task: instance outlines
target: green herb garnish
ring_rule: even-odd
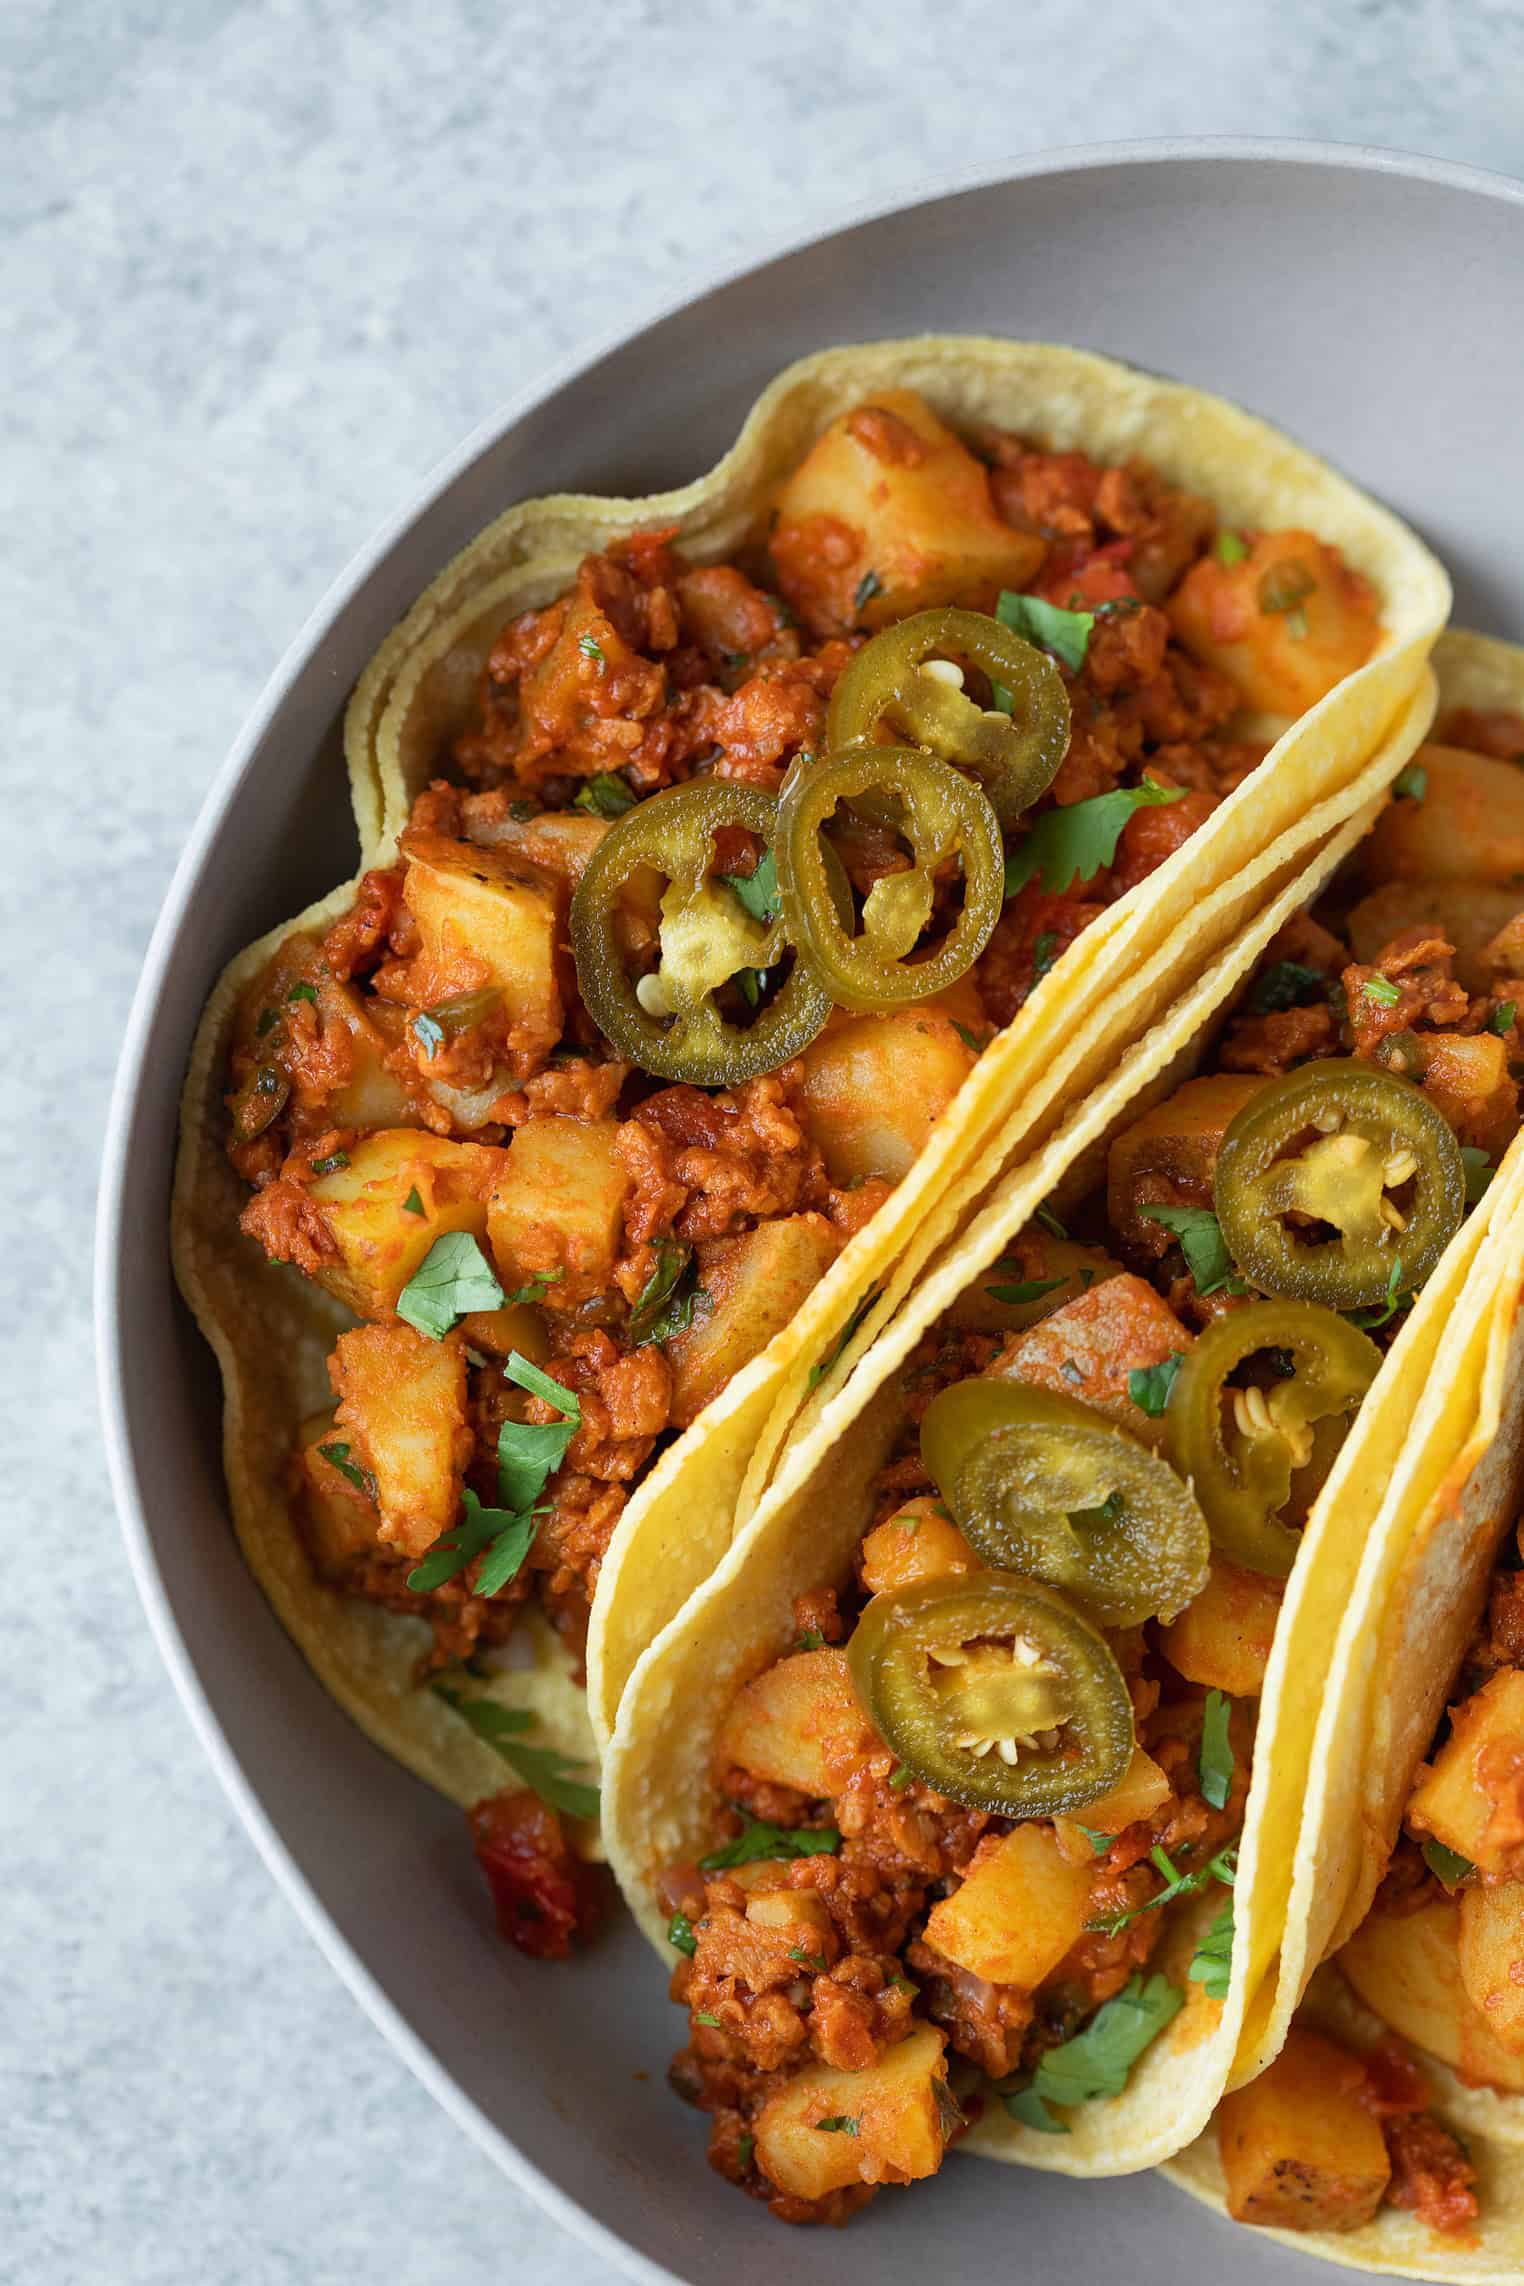
[[[1209,1209],[1147,1205],[1140,1209],[1141,1217],[1156,1221],[1178,1239],[1198,1294],[1204,1297],[1220,1290],[1241,1295],[1249,1289],[1236,1273],[1216,1215]]]
[[[696,1954],[697,1942],[690,1919],[680,1911],[676,1911],[672,1916],[667,1929],[667,1941],[676,1949],[691,1958]]]
[[[503,1305],[503,1290],[472,1234],[457,1230],[445,1234],[434,1242],[414,1276],[400,1294],[396,1306],[398,1315],[432,1339],[443,1339],[463,1315],[471,1311],[495,1309]]]
[[[1091,2021],[1072,2039],[1044,2053],[1027,2089],[1004,2095],[1007,2111],[1046,2132],[1068,2132],[1067,2128],[1045,2112],[1050,2103],[1069,2105],[1122,2094],[1133,2065],[1182,2007],[1184,1996],[1160,1974],[1146,1979],[1139,1973],[1095,2014]],[[1013,2094],[1031,2099],[1020,2112],[1012,2109]],[[1033,2105],[1042,2105],[1045,2114],[1041,2122],[1034,2116]]]
[[[1397,1005],[1402,997],[1399,987],[1387,978],[1373,977],[1363,981],[1359,990],[1364,998],[1380,1006],[1389,1007]]]
[[[599,1789],[573,1775],[579,1766],[554,1749],[525,1745],[519,1735],[534,1727],[536,1719],[528,1710],[508,1707],[492,1699],[466,1699],[443,1681],[431,1686],[437,1695],[452,1707],[548,1806],[583,1821],[598,1817]]]
[[[351,1457],[352,1447],[346,1442],[332,1442],[318,1446],[320,1453],[354,1488],[374,1501],[377,1494],[376,1482],[373,1475],[356,1464]]]
[[[1146,1414],[1156,1418],[1162,1416],[1166,1408],[1183,1359],[1183,1353],[1175,1353],[1154,1365],[1130,1370],[1127,1383],[1129,1399]]]
[[[1230,1983],[1234,1930],[1234,1902],[1231,1895],[1197,1946],[1187,1970],[1189,1979],[1201,1984],[1212,1999],[1226,1999]]]
[[[1005,898],[1011,898],[1031,879],[1040,876],[1042,887],[1051,894],[1063,894],[1077,881],[1089,881],[1114,862],[1118,841],[1129,819],[1142,807],[1165,805],[1180,799],[1185,789],[1166,788],[1147,780],[1132,788],[1122,788],[1043,813],[1026,837],[1008,854],[1005,866]]]
[[[1230,566],[1246,559],[1250,553],[1249,548],[1239,533],[1231,528],[1223,528],[1218,532],[1213,551],[1221,563]]]
[[[636,805],[637,797],[624,780],[615,773],[596,773],[584,783],[573,800],[573,809],[612,820],[624,815]]]
[[[772,851],[766,849],[751,875],[726,874],[721,877],[751,917],[765,925],[775,918],[779,904],[779,898],[775,864]]]
[[[1447,1889],[1452,1889],[1476,1870],[1474,1863],[1437,1840],[1430,1837],[1421,1844],[1421,1853],[1428,1868]]]
[[[859,616],[868,603],[883,592],[883,584],[876,572],[870,568],[861,577],[854,593],[854,615]]]
[[[784,1829],[765,1821],[755,1820],[742,1813],[745,1821],[741,1834],[699,1860],[700,1869],[707,1872],[729,1869],[762,1859],[787,1859],[839,1852],[842,1837],[835,1827]]]
[[[1096,617],[1091,611],[1066,610],[1033,595],[1001,591],[995,615],[999,622],[1027,641],[1054,653],[1074,674],[1082,671]]]
[[[1393,781],[1392,791],[1396,796],[1408,798],[1421,804],[1427,796],[1428,772],[1424,765],[1414,762],[1405,766]]]
[[[1216,1810],[1225,1808],[1231,1791],[1235,1770],[1235,1759],[1229,1733],[1231,1700],[1217,1688],[1208,1691],[1204,1707],[1198,1768],[1203,1798]]]
[[[1273,964],[1256,979],[1248,994],[1246,1003],[1250,1012],[1258,1017],[1299,1006],[1324,994],[1327,981],[1321,972],[1296,961],[1282,960]]]

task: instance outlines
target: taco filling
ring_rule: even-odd
[[[712,2116],[710,2163],[787,2221],[841,2221],[886,2185],[932,2174],[967,2123],[996,2103],[1029,2128],[1062,2135],[1073,2105],[1121,2093],[1132,2065],[1198,1986],[1220,2000],[1231,1973],[1235,1852],[1252,1784],[1256,1703],[1302,1529],[1401,1322],[1518,1127],[1516,928],[1474,879],[1457,900],[1465,952],[1428,915],[1455,885],[1399,878],[1413,810],[1432,803],[1427,851],[1465,831],[1459,788],[1474,758],[1428,748],[1348,877],[1272,942],[1201,1071],[1111,1139],[1105,1186],[1059,1217],[1047,1209],[921,1343],[901,1379],[903,1415],[849,1571],[797,1605],[794,1645],[737,1691],[717,1738],[712,1778],[727,1809],[709,1854],[665,1872],[676,1997],[691,2017],[673,2084]],[[1303,2075],[1308,2131],[1356,2106],[1382,2194],[1441,2219],[1465,2208],[1453,2159],[1414,2073],[1383,2062]],[[1305,2200],[1308,2224],[1365,2219],[1343,2175],[1335,2195]],[[1296,2050],[1229,2104],[1250,2107],[1298,2071]],[[1499,1817],[1514,1815],[1517,1770],[1498,1755]]]
[[[1135,463],[1112,468],[996,430],[960,440],[911,391],[894,390],[835,421],[776,495],[770,525],[740,562],[693,566],[658,532],[586,558],[571,590],[501,629],[469,725],[442,750],[390,862],[365,873],[352,908],[320,936],[291,935],[240,1003],[229,1078],[230,1157],[252,1191],[242,1228],[354,1313],[330,1357],[335,1410],[304,1425],[291,1466],[311,1562],[334,1591],[427,1619],[434,1638],[421,1667],[485,1733],[464,1668],[491,1659],[532,1600],[579,1656],[601,1562],[622,1511],[655,1457],[779,1331],[905,1174],[981,1052],[1091,921],[1163,862],[1263,757],[1244,725],[1299,715],[1369,656],[1380,636],[1373,590],[1310,532],[1220,530],[1214,509]],[[580,1919],[559,1813],[584,1811],[591,1789],[519,1751],[532,1785],[475,1822],[509,1931],[532,1950],[563,1952]],[[1145,1259],[1171,1243],[1158,1224],[1133,1245]]]

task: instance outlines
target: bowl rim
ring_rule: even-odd
[[[537,371],[414,482],[403,505],[376,527],[310,609],[264,685],[207,789],[163,898],[126,1021],[103,1132],[93,1265],[96,1384],[108,1475],[137,1594],[161,1659],[217,1778],[265,1865],[317,1947],[356,2001],[443,2110],[539,2209],[617,2271],[651,2286],[675,2286],[675,2274],[635,2249],[541,2171],[463,2091],[351,1948],[310,1886],[239,1764],[179,1630],[161,1573],[131,1442],[122,1352],[131,1312],[117,1279],[134,1113],[153,1042],[154,1020],[185,914],[206,858],[268,728],[296,675],[320,647],[335,621],[434,500],[516,425],[611,355],[691,305],[772,265],[870,223],[963,195],[1047,177],[1113,167],[1260,163],[1399,177],[1524,208],[1524,182],[1481,166],[1374,144],[1223,135],[1137,139],[1057,146],[1023,155],[997,168],[924,176],[909,195],[844,205],[809,229],[759,241],[744,257],[685,274],[673,290],[631,308],[615,326]]]

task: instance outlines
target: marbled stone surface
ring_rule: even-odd
[[[533,11],[514,1],[178,0],[21,0],[0,15],[5,97],[0,295],[8,317],[3,419],[6,893],[0,903],[8,1077],[0,1159],[11,1275],[0,1396],[12,1499],[0,1620],[0,2117],[0,2278],[255,2286],[272,2281],[594,2279],[602,2265],[531,2208],[434,2108],[326,1969],[235,1824],[158,1666],[116,1540],[91,1399],[88,1259],[96,1144],[126,1004],[153,916],[208,779],[274,661],[328,581],[441,453],[539,368],[706,275],[937,176],[995,172],[1016,152],[1079,140],[1214,132],[1298,135],[1406,146],[1524,172],[1524,21],[1514,0],[1368,0],[1344,10],[1285,0],[1222,8],[1191,0],[1035,0],[1018,12],[967,4],[579,0]]]

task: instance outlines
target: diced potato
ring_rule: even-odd
[[[1471,2001],[1461,1977],[1459,1954],[1460,1910],[1458,1900],[1446,1898],[1404,1914],[1373,1910],[1337,1955],[1337,1965],[1358,1996],[1393,2032],[1451,2067],[1466,2081],[1514,2091],[1524,2090],[1524,2058],[1504,2047]]]
[[[1365,2072],[1361,2060],[1339,2045],[1304,2027],[1294,2026],[1280,2054],[1256,2080],[1224,2097],[1216,2115],[1228,2210],[1238,2221],[1293,2230],[1350,2230],[1370,2221],[1380,2205],[1392,2172],[1381,2127],[1363,2099]]]
[[[1524,769],[1513,763],[1439,744],[1427,744],[1413,758],[1427,772],[1424,798],[1391,801],[1360,848],[1362,877],[1373,884],[1394,880],[1481,882],[1509,886],[1524,874]]]
[[[852,2072],[816,2064],[795,2075],[766,2103],[755,2122],[755,2158],[761,2170],[780,2192],[814,2200],[855,2183],[903,2183],[935,2174],[946,2148],[945,2112],[938,2091],[945,2086],[944,2033],[925,2024],[888,2049],[868,2069]],[[821,2126],[821,2121],[853,2121],[856,2133]]]
[[[982,1561],[934,1497],[925,1496],[909,1501],[865,1537],[860,1552],[862,1582],[870,1596],[938,1577],[966,1574],[982,1568]]]
[[[380,1519],[378,1538],[419,1557],[457,1517],[464,1473],[474,1442],[466,1422],[466,1348],[457,1332],[437,1342],[401,1321],[360,1326],[338,1337],[329,1372],[339,1399],[334,1426],[352,1445],[355,1460],[375,1478]]]
[[[1255,533],[1245,558],[1229,565],[1212,553],[1195,562],[1165,606],[1180,642],[1196,659],[1229,675],[1250,711],[1292,718],[1306,711],[1369,657],[1379,634],[1379,606],[1370,585],[1346,566],[1339,552],[1303,530]]]
[[[995,510],[986,470],[913,389],[891,388],[832,422],[779,492],[769,545],[781,591],[809,625],[818,628],[879,627],[931,605],[991,596],[999,588],[1025,589],[1043,561],[1043,541],[1004,522]]]
[[[329,1409],[304,1421],[299,1434],[302,1512],[310,1548],[320,1571],[340,1571],[354,1557],[377,1547],[380,1518],[376,1502],[365,1489],[352,1483],[333,1459],[324,1456],[321,1447],[337,1448],[346,1442]],[[353,1455],[340,1453],[338,1457],[357,1468]]]
[[[1176,1241],[1165,1226],[1141,1213],[1147,1205],[1212,1207],[1216,1158],[1231,1120],[1268,1084],[1261,1076],[1220,1073],[1191,1080],[1115,1136],[1108,1151],[1107,1209],[1109,1225],[1128,1252],[1147,1261],[1158,1260]]]
[[[584,1122],[569,1117],[551,1116],[531,1120],[517,1128],[489,1203],[487,1224],[494,1260],[505,1291],[513,1294],[539,1274],[558,1273],[544,1293],[544,1307],[566,1311],[609,1288],[622,1237],[624,1208],[632,1180],[615,1153],[617,1121]]]
[[[1348,937],[1358,962],[1371,965],[1385,945],[1402,930],[1425,923],[1437,926],[1455,949],[1454,973],[1472,994],[1489,990],[1495,966],[1483,957],[1488,945],[1524,907],[1524,891],[1479,880],[1446,880],[1435,882],[1390,881],[1375,890],[1352,909],[1347,922]]]
[[[564,876],[574,890],[589,861],[609,831],[613,821],[577,810],[537,812],[526,818],[515,818],[510,809],[487,820],[477,813],[470,816],[468,829],[472,845],[507,848],[539,869]]]
[[[1090,1288],[1016,1341],[991,1370],[999,1375],[1075,1398],[1114,1419],[1141,1440],[1155,1446],[1163,1441],[1164,1420],[1136,1406],[1128,1392],[1130,1373],[1187,1353],[1195,1338],[1151,1286],[1131,1273],[1122,1273]]]
[[[468,1313],[460,1319],[458,1330],[467,1347],[492,1357],[505,1358],[515,1351],[537,1364],[545,1364],[549,1355],[549,1340],[544,1320],[538,1308],[526,1303],[504,1305],[498,1309]]]
[[[828,1949],[832,1958],[837,1950],[831,1917],[824,1900],[818,1893],[791,1888],[775,1888],[749,1897],[745,1911],[746,1921],[761,1927],[797,1931],[801,1948],[816,1955]]]
[[[386,1019],[396,1014],[383,1003],[366,1003],[357,992],[325,971],[316,980],[320,1021],[325,1045],[341,1032],[347,1046],[349,1074],[330,1099],[327,1108],[334,1125],[366,1130],[407,1126],[416,1116],[405,1086],[383,1060],[396,1042],[386,1028]]]
[[[1028,1822],[981,1842],[958,1889],[932,1906],[926,1925],[926,1941],[955,1964],[987,1982],[1032,1992],[1058,1965],[1083,1933],[1089,1911],[1094,1865],[1076,1864],[1063,1854],[1050,1823]]]
[[[347,1164],[312,1181],[308,1196],[321,1215],[338,1252],[317,1272],[320,1281],[361,1316],[378,1317],[389,1313],[439,1237],[463,1229],[480,1240],[486,1230],[488,1194],[506,1156],[495,1148],[451,1141],[420,1130],[393,1129],[362,1137],[347,1148]]]
[[[896,1183],[908,1172],[977,1059],[951,1019],[916,1008],[887,1014],[859,1014],[829,1026],[803,1053],[802,1103],[806,1130],[822,1155],[832,1182],[845,1185],[878,1175]]]
[[[1407,1822],[1415,1833],[1431,1835],[1485,1872],[1513,1878],[1524,1874],[1520,1812],[1524,1802],[1524,1669],[1502,1669],[1452,1713],[1451,1734],[1430,1765],[1423,1769],[1409,1800]]]
[[[1185,1679],[1236,1697],[1259,1697],[1284,1592],[1284,1581],[1245,1569],[1213,1556],[1208,1584],[1177,1619],[1160,1631],[1159,1646],[1166,1658]]]
[[[880,1742],[855,1693],[844,1652],[830,1647],[789,1654],[741,1688],[727,1714],[716,1749],[720,1765],[734,1764],[767,1781],[792,1787],[813,1798],[824,1799],[836,1793]]]
[[[1135,1745],[1131,1762],[1121,1782],[1099,1800],[1087,1806],[1082,1820],[1054,1819],[1054,1831],[1062,1853],[1071,1863],[1094,1867],[1096,1852],[1086,1832],[1115,1836],[1142,1819],[1149,1818],[1169,1800],[1173,1790],[1163,1770],[1144,1749]]]
[[[529,864],[508,849],[485,849],[429,832],[405,835],[404,902],[417,927],[421,948],[411,959],[384,968],[379,980],[390,997],[404,999],[409,1006],[429,1008],[460,994],[487,987],[498,989],[509,1019],[530,1044],[553,1045],[562,1033],[563,1009],[556,973],[556,951],[567,901],[566,879]]]
[[[840,1237],[822,1215],[809,1214],[762,1223],[743,1234],[702,1244],[696,1250],[696,1278],[709,1303],[695,1307],[690,1324],[664,1344],[673,1375],[672,1420],[686,1428],[742,1368],[788,1325],[836,1258]]]
[[[1524,1882],[1512,1881],[1500,1884],[1468,1886],[1460,1892],[1458,1954],[1461,1979],[1469,1999],[1493,2035],[1511,2054],[1524,2058]]]
[[[1507,1043],[1499,1036],[1490,1032],[1471,1035],[1419,1033],[1413,1036],[1418,1047],[1417,1067],[1427,1098],[1450,1123],[1464,1143],[1473,1143],[1500,1154],[1516,1133],[1517,1095],[1509,1072]]]
[[[1120,1274],[1122,1265],[1100,1248],[1052,1236],[1039,1230],[1025,1231],[1009,1262],[998,1262],[981,1272],[945,1314],[948,1323],[959,1329],[995,1333],[1024,1330],[1043,1320],[1098,1283]],[[991,1289],[1052,1282],[1062,1281],[1048,1291],[1022,1303],[996,1299]]]

